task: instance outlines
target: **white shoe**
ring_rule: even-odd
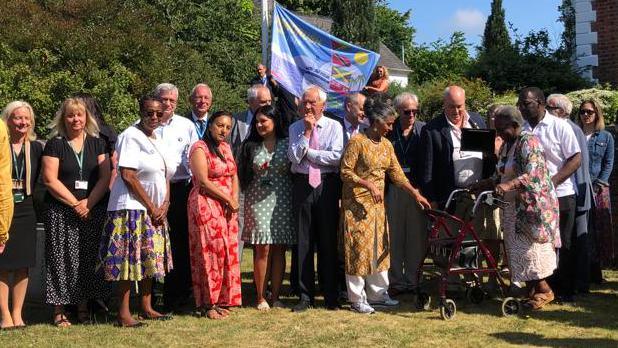
[[[351,310],[361,314],[373,314],[376,310],[368,304],[363,302],[356,302],[351,304]]]
[[[399,305],[399,301],[393,299],[387,294],[385,294],[383,300],[379,301],[369,301],[369,304],[375,306],[379,306],[392,307],[397,306]]]

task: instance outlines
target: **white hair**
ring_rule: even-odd
[[[207,84],[203,83],[199,83],[193,87],[191,91],[190,96],[192,98],[194,97],[197,89],[202,87],[206,88],[209,92],[212,97],[212,91],[210,87]]]
[[[318,94],[318,98],[320,102],[325,103],[327,99],[327,95],[325,91],[318,86],[316,85],[310,85],[304,90],[303,95],[305,94],[311,90],[317,90]]]
[[[161,83],[155,87],[154,92],[155,95],[160,96],[164,93],[169,92],[175,93],[178,97],[178,88],[174,85],[170,83]]]
[[[395,97],[393,101],[394,106],[397,110],[398,109],[403,105],[403,103],[409,100],[414,101],[412,102],[418,103],[419,101],[418,96],[412,93],[407,92],[403,92]]]
[[[24,101],[18,101],[13,101],[8,104],[2,111],[0,118],[6,122],[12,115],[14,111],[20,108],[23,108],[27,110],[29,114],[31,125],[28,131],[27,137],[30,141],[34,141],[37,137],[34,130],[35,126],[35,115],[32,106],[28,103]]]
[[[249,101],[257,99],[257,96],[260,89],[266,89],[270,95],[270,91],[266,86],[259,84],[254,84],[256,85],[252,85],[247,91],[247,100]]]
[[[451,90],[452,87],[456,87],[461,89],[463,93],[463,94],[465,98],[465,89],[461,88],[463,87],[452,85],[454,86],[450,86],[446,87],[443,93],[443,97],[447,97],[450,96]]]
[[[573,105],[569,98],[566,96],[562,94],[550,94],[546,100],[548,104],[550,100],[555,100],[556,104],[556,106],[563,110],[567,116],[571,114],[573,106]]]

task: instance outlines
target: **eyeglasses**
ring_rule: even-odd
[[[152,116],[161,117],[163,116],[163,111],[144,111],[143,114],[148,117],[154,117]]]
[[[547,105],[546,108],[548,111],[552,111],[561,109],[560,107],[556,106],[551,106]]]
[[[596,112],[594,110],[588,109],[581,109],[579,112],[580,115],[584,115],[589,116],[594,115]]]
[[[412,109],[408,110],[402,110],[403,114],[410,115],[416,115],[420,112],[419,111],[418,109]]]

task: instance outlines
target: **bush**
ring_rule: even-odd
[[[573,110],[571,114],[571,119],[576,120],[579,106],[583,100],[590,99],[592,98],[598,100],[603,109],[605,124],[607,125],[614,124],[618,115],[618,91],[614,91],[601,88],[591,88],[589,89],[578,90],[566,94],[573,104]]]

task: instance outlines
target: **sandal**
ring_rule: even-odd
[[[149,315],[145,313],[142,313],[138,315],[138,319],[141,320],[161,321],[165,321],[170,320],[173,318],[171,314],[164,314],[156,316]]]
[[[65,328],[70,326],[72,325],[70,321],[67,318],[64,312],[64,311],[53,314],[54,315],[54,319],[53,324],[57,327],[61,328]]]
[[[225,317],[221,314],[220,314],[214,307],[207,310],[206,309],[205,315],[208,319],[219,320],[224,318]]]
[[[224,317],[227,317],[231,312],[230,310],[216,305],[212,306],[212,308],[219,314]]]
[[[270,310],[270,306],[266,300],[260,302],[256,307],[258,311],[268,311]]]
[[[529,305],[532,309],[537,310],[542,308],[547,304],[553,301],[555,297],[553,291],[548,291],[550,292],[542,293],[535,293],[532,298],[528,302]]]

